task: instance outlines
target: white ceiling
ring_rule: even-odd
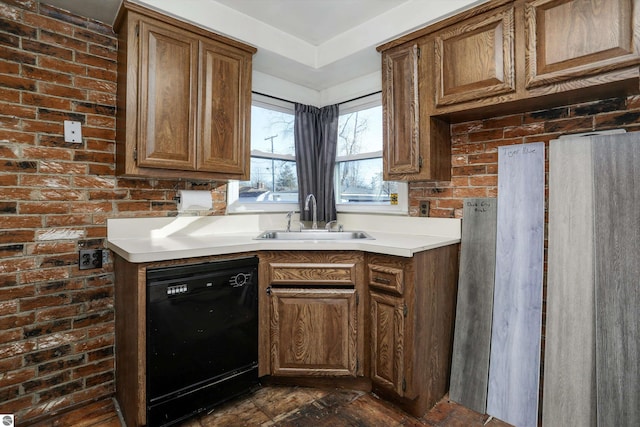
[[[254,58],[254,82],[257,73],[290,83],[307,90],[320,92],[340,88],[346,84],[380,72],[380,57],[375,47],[399,36],[487,0],[179,0],[132,0],[257,47],[258,51]],[[122,0],[40,0],[77,14],[111,24]]]

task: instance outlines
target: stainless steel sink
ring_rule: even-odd
[[[255,239],[262,240],[373,240],[375,239],[365,232],[361,231],[332,231],[320,230],[284,231],[273,230],[269,231],[266,231],[257,236]]]

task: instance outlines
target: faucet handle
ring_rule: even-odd
[[[286,231],[289,232],[290,232],[291,222],[291,218],[294,212],[295,211],[289,211],[286,216],[287,220],[287,224]]]
[[[325,230],[330,231],[331,231],[332,226],[337,223],[337,220],[331,220],[325,224]]]

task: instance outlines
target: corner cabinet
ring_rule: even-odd
[[[441,181],[451,179],[450,123],[454,123],[602,99],[640,93],[640,4],[637,0],[491,0],[377,47],[382,55],[382,91],[384,120],[383,163],[384,179],[410,181]]]
[[[115,25],[119,38],[118,65],[118,103],[116,149],[116,174],[127,176],[206,179],[247,179],[249,174],[251,85],[251,67],[254,48],[171,18],[125,0]]]
[[[276,251],[260,253],[260,374],[285,377],[350,377],[363,376],[364,372],[362,362],[364,347],[364,308],[361,299],[363,281],[364,255],[359,252],[331,251]]]
[[[369,293],[370,351],[370,375],[374,392],[392,401],[412,415],[422,416],[448,392],[457,288],[458,244],[416,253],[412,258],[375,254],[367,254],[367,280]]]

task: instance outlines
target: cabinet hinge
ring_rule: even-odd
[[[406,390],[406,380],[407,379],[403,378],[402,383],[402,389],[404,393]]]
[[[356,294],[356,305],[359,305],[359,294]]]
[[[139,24],[137,24],[136,23],[135,32],[136,37],[139,37]]]
[[[272,288],[270,286],[266,288],[266,294],[270,296],[272,292]]]
[[[419,168],[422,168],[423,166],[423,157],[421,156],[419,156],[418,162]]]
[[[133,153],[133,157],[134,161],[137,161],[138,159],[138,154],[137,149],[134,149]]]
[[[403,313],[404,317],[407,317],[408,313],[408,308],[406,304],[404,304],[403,309]]]
[[[417,47],[416,52],[418,58],[422,57],[421,56],[421,48],[419,47]]]
[[[359,371],[359,360],[356,360],[356,372]]]

